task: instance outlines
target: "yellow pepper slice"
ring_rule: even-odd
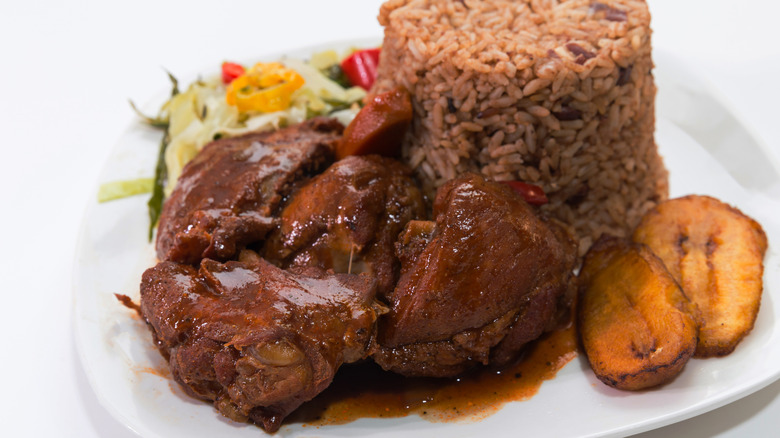
[[[258,63],[242,75],[233,80],[227,87],[226,98],[227,104],[236,106],[239,112],[255,111],[264,112],[280,111],[289,107],[292,94],[305,83],[303,77],[295,71],[286,67],[280,63]]]

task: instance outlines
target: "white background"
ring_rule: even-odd
[[[121,4],[103,1],[38,1],[16,2],[0,1],[0,142],[3,154],[0,164],[0,187],[2,191],[2,308],[0,312],[2,397],[0,401],[0,434],[4,436],[135,436],[100,407],[83,373],[73,339],[71,275],[76,237],[86,202],[94,197],[97,175],[120,134],[136,121],[127,103],[128,97],[142,103],[168,86],[163,69],[186,75],[217,68],[222,60],[241,59],[330,41],[382,35],[376,17],[381,0],[326,1],[160,1],[138,0]],[[719,91],[747,127],[780,157],[780,132],[777,121],[780,96],[780,39],[777,35],[780,2],[753,0],[650,0],[654,32],[654,46],[673,53]],[[734,437],[774,435],[780,412],[780,381],[755,394],[707,414],[643,435],[648,436]]]

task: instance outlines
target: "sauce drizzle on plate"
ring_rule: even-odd
[[[459,379],[410,378],[384,371],[372,362],[342,367],[330,387],[314,399],[301,407],[287,419],[287,423],[302,423],[306,426],[322,426],[348,423],[363,418],[382,418],[401,417],[413,414],[432,422],[467,421],[478,421],[496,413],[507,402],[528,400],[537,393],[542,383],[552,378],[577,355],[577,344],[574,323],[566,327],[546,334],[530,346],[523,359],[499,372],[494,370],[484,369]]]

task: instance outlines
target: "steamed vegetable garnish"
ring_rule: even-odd
[[[265,113],[286,110],[290,105],[293,93],[304,85],[304,78],[294,70],[290,69],[279,63],[258,63],[242,75],[236,78],[228,85],[226,93],[226,101],[228,105],[235,106],[239,112],[257,111]]]
[[[342,58],[339,55],[335,50],[326,50],[312,54],[307,63],[312,67],[319,70],[324,70],[332,65],[340,63]]]
[[[254,131],[274,130],[284,126],[299,123],[314,116],[325,115],[339,119],[345,125],[349,123],[359,109],[357,105],[365,96],[365,91],[358,87],[345,88],[329,79],[313,64],[294,59],[285,59],[280,62],[262,65],[275,67],[259,72],[259,66],[252,67],[228,85],[224,84],[224,76],[210,78],[191,84],[188,89],[167,101],[162,110],[170,117],[169,144],[165,154],[168,176],[165,194],[171,192],[185,164],[207,144],[217,138],[231,137]],[[324,52],[323,56],[313,55],[311,61],[323,65],[340,62],[337,55]],[[288,94],[289,103],[278,110],[263,105],[268,104],[277,105],[282,101],[273,99]],[[304,81],[297,89],[290,91],[290,85],[296,85],[300,82],[296,74]],[[231,89],[234,94],[236,106],[228,104],[231,94]],[[242,91],[242,84],[246,83],[247,89]],[[238,108],[238,99],[242,106]]]
[[[245,73],[245,68],[241,65],[236,63],[228,62],[223,62],[222,67],[222,82],[229,85],[232,81]]]
[[[180,94],[178,87],[178,80],[168,71],[168,75],[172,85],[171,96],[168,102],[161,107],[160,113],[164,113],[168,121],[160,145],[155,170],[155,175],[153,180],[152,195],[147,203],[147,209],[150,220],[148,237],[150,242],[152,240],[155,227],[162,211],[162,207],[165,197],[165,188],[168,175],[168,167],[166,163],[165,156],[169,144],[171,128],[171,110],[168,104]]]
[[[219,76],[196,80],[180,93],[177,79],[169,73],[172,86],[171,97],[162,106],[156,117],[150,117],[140,112],[131,101],[131,106],[143,120],[153,126],[165,129],[165,135],[160,147],[151,198],[149,202],[150,236],[159,217],[165,197],[171,193],[184,167],[206,144],[218,139],[252,132],[273,130],[299,123],[316,116],[330,116],[347,126],[360,109],[360,103],[367,93],[364,89],[331,79],[327,72],[334,68],[340,69],[341,57],[333,50],[313,54],[309,62],[289,58],[270,63],[259,63],[248,69],[237,63],[222,62]]]
[[[158,189],[158,184],[157,177],[153,178],[140,178],[125,180],[113,181],[101,184],[98,190],[97,200],[101,203],[147,193],[155,193]],[[149,116],[140,111],[133,101],[129,99],[129,103],[134,112],[149,125],[166,130],[166,139],[170,121],[170,115],[165,106],[162,107],[156,116]],[[171,99],[179,94],[178,81],[170,72],[166,72],[171,82]],[[164,161],[158,161],[157,167],[165,166]],[[159,216],[159,211],[160,207],[155,215]],[[159,190],[161,191],[163,186],[160,185]],[[159,200],[160,206],[163,200]],[[152,224],[154,226],[155,219]]]
[[[329,79],[335,82],[344,88],[350,88],[352,85],[339,64],[341,60],[338,54],[333,49],[313,54],[309,62],[310,65],[318,70]]]
[[[346,88],[352,85],[349,80],[344,71],[339,64],[334,64],[322,70],[327,77],[341,86]]]
[[[154,181],[152,178],[136,178],[138,179],[128,180],[113,181],[101,184],[98,191],[98,202],[104,202],[136,195],[152,192]]]
[[[162,117],[159,113],[156,117],[149,116],[140,111],[137,107],[132,100],[128,100],[129,103],[134,112],[148,124],[154,127],[162,128],[166,128],[168,125],[168,121],[167,117]]]
[[[168,172],[165,160],[165,153],[169,143],[169,133],[167,129],[161,141],[159,149],[157,162],[155,170],[155,176],[153,182],[152,195],[147,203],[148,213],[150,219],[149,234],[149,241],[152,240],[155,226],[156,226],[162,211],[162,207],[165,197],[164,190]]]
[[[319,70],[307,63],[301,60],[290,58],[286,58],[281,61],[286,67],[294,70],[302,76],[306,83],[306,87],[318,97],[322,99],[328,98],[343,101],[348,100],[348,90],[328,78]]]
[[[158,118],[163,118],[168,122],[163,126],[164,132],[159,149],[151,191],[152,195],[147,203],[147,209],[150,220],[149,231],[149,241],[152,240],[154,230],[162,210],[162,206],[165,196],[164,192],[168,170],[165,160],[165,155],[169,142],[171,126],[170,127],[171,112],[168,104],[180,94],[178,86],[178,80],[169,71],[167,73],[172,86],[171,93],[171,98],[163,105],[158,114]]]
[[[171,98],[179,94],[178,81],[176,77],[171,73],[167,71],[166,72],[172,84]]]
[[[373,49],[358,50],[354,52],[341,62],[341,68],[351,83],[364,89],[369,90],[375,81],[377,74],[377,68],[379,61],[380,48],[371,48]]]
[[[169,123],[168,116],[162,107],[155,117],[144,115],[131,99],[129,100],[129,104],[136,114],[144,120],[148,124],[154,127],[163,128],[167,128]],[[172,86],[171,93],[171,98],[179,94],[178,81],[171,73],[166,71]]]

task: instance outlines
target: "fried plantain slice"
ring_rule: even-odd
[[[689,301],[662,263],[646,246],[633,243],[626,239],[603,236],[587,252],[579,279],[578,328],[586,355],[596,376],[607,385],[623,390],[639,390],[665,383],[680,373],[695,351],[697,339],[696,309]]]
[[[646,244],[662,259],[669,271],[693,303],[697,304],[702,319],[695,357],[723,356],[732,352],[736,346],[752,329],[759,309],[763,287],[763,260],[767,247],[767,238],[760,225],[737,209],[709,196],[692,195],[663,202],[645,215],[633,235],[634,241]]]

